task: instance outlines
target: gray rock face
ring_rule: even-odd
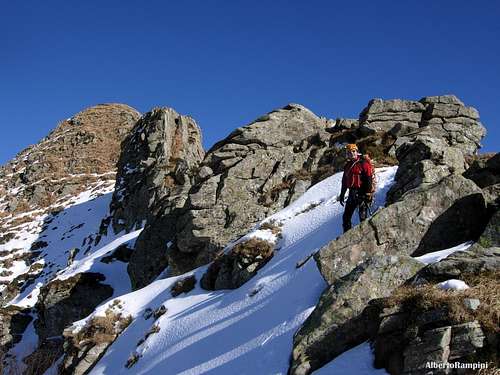
[[[85,325],[75,332],[74,327],[67,328],[63,333],[64,339],[64,357],[58,369],[60,375],[66,374],[79,375],[88,374],[93,367],[104,354],[108,348],[118,336],[133,321],[131,316],[122,316],[122,313],[114,311],[114,306],[119,305],[119,302],[114,305],[110,305],[106,310],[103,316],[95,316],[87,320]]]
[[[229,242],[244,234],[257,222],[287,205],[303,193],[311,184],[311,176],[303,176],[315,169],[327,145],[329,135],[325,130],[328,120],[319,118],[303,106],[292,104],[263,116],[247,126],[237,129],[225,139],[212,147],[201,164],[184,206],[175,210],[162,208],[156,218],[150,221],[136,243],[136,248],[128,269],[134,288],[145,286],[168,265],[172,274],[179,274],[209,262]]]
[[[178,233],[175,244],[175,249],[182,253],[197,255],[195,265],[203,264],[211,260],[216,252],[224,247],[227,243],[248,231],[255,223],[288,204],[296,198],[295,189],[296,183],[291,182],[289,187],[284,180],[289,175],[302,169],[311,170],[317,165],[320,155],[317,155],[317,146],[324,146],[327,135],[325,131],[326,121],[319,118],[307,109],[298,105],[290,105],[282,109],[271,113],[248,126],[235,130],[229,137],[215,145],[208,153],[202,164],[213,171],[213,175],[200,183],[191,191],[186,212],[180,219],[181,227]],[[299,194],[303,192],[303,185]]]
[[[408,193],[404,200],[392,204],[376,213],[369,219],[349,231],[320,250],[315,257],[321,273],[330,284],[348,273],[360,263],[372,256],[396,254],[404,254],[408,255],[433,251],[457,245],[468,240],[475,239],[479,236],[477,226],[484,218],[486,209],[480,188],[471,181],[457,175],[452,175],[443,179],[440,183],[426,190],[415,190]],[[440,237],[436,240],[434,234],[445,231],[451,234],[444,239]],[[469,213],[466,215],[446,215],[450,209],[453,214],[456,210]],[[439,220],[444,217],[448,220]]]
[[[425,108],[417,128],[405,136],[398,139],[394,144],[396,156],[399,162],[399,168],[395,178],[396,182],[389,192],[387,199],[389,203],[394,202],[401,198],[406,192],[423,185],[431,185],[440,181],[443,177],[453,174],[460,174],[465,171],[466,161],[466,156],[473,155],[480,145],[480,141],[486,133],[485,129],[479,121],[479,114],[473,107],[465,107],[455,96],[425,97],[420,102]]]
[[[500,270],[500,247],[496,247],[484,249],[480,246],[474,246],[467,251],[457,252],[436,263],[428,265],[417,274],[413,281],[414,283],[429,282],[439,282],[447,280],[460,278],[464,274],[478,274],[484,272],[492,272]]]
[[[378,132],[390,132],[396,135],[403,135],[418,129],[422,118],[422,114],[426,107],[421,103],[417,101],[409,101],[397,99],[392,100],[372,99],[367,106],[360,114],[360,130],[365,134],[372,134]]]
[[[376,213],[369,219],[328,244],[315,255],[315,259],[324,278],[331,286],[323,295],[317,307],[295,337],[292,357],[291,374],[307,374],[353,346],[367,339],[373,327],[372,309],[364,310],[370,300],[389,293],[407,279],[386,270],[379,265],[353,290],[336,290],[367,264],[375,264],[396,255],[403,257],[414,256],[454,246],[469,240],[477,240],[486,225],[488,214],[484,197],[481,190],[475,183],[461,176],[465,169],[467,155],[475,152],[484,133],[484,129],[478,121],[477,111],[466,107],[454,96],[423,98],[420,102],[395,100],[387,101],[374,99],[360,115],[360,131],[366,134],[392,133],[395,138],[393,149],[399,162],[396,182],[388,194],[387,206]],[[451,328],[428,333],[423,339],[406,348],[408,371],[414,371],[421,363],[419,358],[412,364],[415,353],[424,351],[434,346],[443,346],[443,350],[429,349],[436,358],[448,358],[450,350]],[[408,280],[421,266],[407,267],[402,271]],[[395,364],[391,358],[385,367],[398,367],[405,353],[399,352]],[[390,322],[379,317],[385,328],[399,324],[392,318]],[[399,349],[401,341],[395,340],[396,346],[387,351]]]
[[[113,228],[116,233],[122,230],[129,231],[141,226],[143,220],[151,220],[158,212],[159,207],[157,203],[167,196],[172,207],[181,207],[184,203],[185,197],[191,185],[191,179],[194,172],[204,155],[201,139],[201,130],[191,117],[180,115],[171,108],[159,108],[147,113],[139,120],[123,143],[121,155],[118,164],[117,180],[112,202],[110,207],[113,218],[112,223]]]
[[[386,256],[388,257],[371,258],[357,267],[345,277],[339,279],[324,292],[316,308],[294,337],[294,345],[290,373],[294,375],[307,374],[322,366],[343,352],[367,340],[375,322],[363,315],[363,311],[370,300],[390,295],[391,291],[415,274],[424,265],[408,256]]]
[[[479,352],[486,344],[485,335],[478,321],[473,321],[461,324],[454,324],[450,322],[446,311],[437,309],[421,313],[420,318],[414,321],[409,312],[397,306],[389,309],[383,309],[379,316],[379,327],[373,339],[373,345],[375,357],[375,366],[380,367],[385,367],[390,374],[399,375],[399,374],[418,375],[429,374],[430,369],[426,367],[429,362],[441,364],[454,361],[470,362],[469,358]],[[452,373],[445,369],[433,369],[431,374],[447,374]]]
[[[9,306],[4,308],[0,308],[0,351],[5,353],[9,349],[18,342],[19,342],[26,328],[33,318],[29,313],[30,312],[15,306]]]
[[[109,285],[101,284],[104,279],[103,275],[96,273],[82,273],[65,280],[56,280],[48,284],[41,288],[36,307],[39,319],[35,323],[35,328],[41,342],[50,337],[56,336],[60,336],[67,325],[88,315],[102,302],[112,296],[113,290]]]

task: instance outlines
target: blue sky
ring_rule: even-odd
[[[80,2],[58,1],[3,2],[0,17],[0,121],[2,131],[0,142],[0,163],[4,163],[29,144],[36,143],[62,120],[91,105],[107,102],[127,103],[144,113],[155,106],[169,106],[184,114],[191,114],[203,129],[204,145],[208,148],[235,128],[246,124],[262,114],[291,102],[303,104],[319,115],[330,117],[356,117],[370,99],[376,97],[418,99],[424,96],[454,93],[467,104],[477,108],[488,131],[482,151],[500,151],[498,112],[500,84],[500,2],[494,1],[331,1],[136,1],[89,1]]]

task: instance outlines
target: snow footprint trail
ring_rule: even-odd
[[[314,262],[307,262],[297,270],[296,263],[323,246],[341,234],[343,207],[338,204],[328,204],[339,194],[341,174],[337,174],[310,188],[306,193],[285,209],[264,220],[282,223],[282,237],[277,245],[280,249],[268,263],[250,280],[238,289],[210,292],[197,287],[189,293],[172,298],[169,290],[176,280],[193,274],[199,282],[207,267],[202,267],[188,274],[157,281],[136,292],[120,296],[126,314],[132,314],[136,319],[115,342],[93,370],[91,374],[206,374],[287,374],[292,345],[293,335],[313,310],[326,285]],[[141,315],[146,307],[157,308],[161,303],[167,308],[167,312],[156,322],[161,329],[140,345],[136,345],[153,323],[144,319]],[[385,168],[378,171],[379,183],[375,204],[383,205],[387,191],[393,180],[396,168]],[[253,237],[270,237],[270,230],[261,230],[257,227],[237,242]],[[140,356],[137,363],[129,370],[123,366],[132,352]],[[98,308],[97,314],[101,314],[112,301]],[[85,324],[83,319],[77,326]]]

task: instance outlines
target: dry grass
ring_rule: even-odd
[[[271,258],[273,256],[274,248],[273,244],[265,240],[257,238],[252,238],[234,246],[229,255],[234,257],[245,258],[254,258],[261,257],[265,259]]]
[[[488,368],[486,369],[482,369],[478,370],[477,374],[480,375],[500,375],[500,369],[497,364],[493,362],[489,362],[488,364]]]
[[[118,334],[120,334],[133,320],[131,316],[123,317],[121,313],[117,313],[108,308],[105,313],[105,316],[95,316],[89,320],[85,326],[78,333],[71,337],[74,346],[79,349],[89,345],[89,344],[93,346],[99,344],[106,343],[110,343],[114,341]]]
[[[138,362],[138,361],[140,357],[141,356],[137,353],[135,352],[131,354],[127,360],[126,364],[125,365],[126,368],[129,369]]]
[[[448,313],[449,318],[453,324],[457,324],[469,322],[473,320],[478,320],[483,328],[487,331],[496,334],[500,333],[500,272],[486,273],[478,275],[469,275],[464,277],[465,281],[471,288],[459,291],[442,290],[432,285],[426,285],[415,287],[403,286],[395,291],[388,301],[390,305],[401,305],[407,311],[417,315],[422,311],[438,308],[444,308]],[[474,311],[467,308],[464,303],[465,298],[474,298],[479,299],[480,305],[478,309]]]
[[[196,279],[194,275],[190,276],[182,279],[175,282],[171,289],[171,294],[174,298],[175,297],[183,293],[187,293],[192,290],[193,290],[196,284]]]
[[[469,289],[457,291],[440,289],[433,285],[427,284],[416,287],[404,286],[397,289],[386,301],[388,307],[399,306],[408,316],[406,324],[411,325],[416,324],[425,311],[442,310],[444,314],[437,323],[441,326],[460,324],[478,320],[487,338],[487,345],[472,357],[468,358],[469,361],[486,362],[490,363],[489,368],[479,373],[486,375],[499,374],[498,366],[499,356],[497,348],[500,331],[500,271],[489,273],[483,273],[479,275],[463,275],[462,279],[469,285]],[[473,298],[481,301],[479,306],[475,311],[467,307],[463,301],[467,298]]]

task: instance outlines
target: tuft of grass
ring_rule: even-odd
[[[265,259],[271,258],[273,256],[274,248],[273,244],[265,240],[253,237],[246,241],[236,244],[230,252],[229,255],[233,257],[242,258],[254,258],[261,257]]]
[[[500,271],[489,273],[483,273],[479,275],[463,275],[463,279],[470,287],[469,289],[456,291],[452,290],[443,290],[433,285],[425,284],[417,287],[409,286],[402,286],[395,291],[388,300],[388,304],[392,306],[401,305],[405,311],[415,314],[415,318],[420,312],[437,308],[442,308],[446,310],[451,323],[456,324],[465,323],[474,320],[478,320],[483,328],[487,331],[496,334],[500,333]],[[473,311],[467,308],[464,303],[465,298],[475,298],[479,300],[480,304],[477,310]]]
[[[175,282],[171,289],[171,294],[174,298],[175,297],[183,293],[187,293],[193,289],[195,289],[194,288],[196,284],[196,279],[194,275],[190,276],[182,279]]]
[[[140,356],[138,353],[134,352],[132,353],[131,353],[125,365],[126,368],[129,369],[139,361]]]
[[[113,342],[118,335],[127,327],[130,325],[133,320],[130,315],[125,317],[120,313],[116,313],[110,307],[105,311],[105,316],[95,316],[90,319],[84,327],[73,336],[71,338],[72,342],[75,347],[80,349],[86,346],[94,346],[100,344]]]

